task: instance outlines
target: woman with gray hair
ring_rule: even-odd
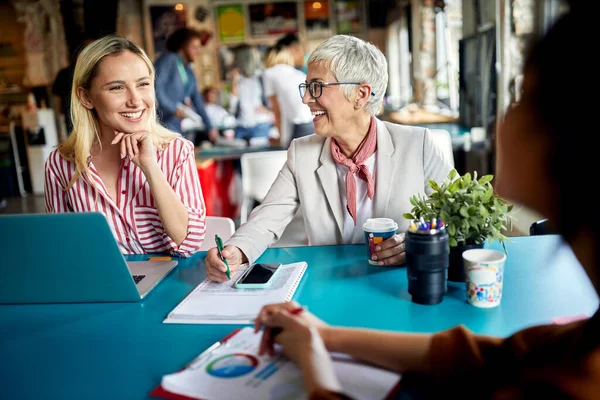
[[[399,265],[405,262],[404,232],[408,229],[408,221],[401,216],[412,208],[409,199],[415,193],[431,193],[427,180],[444,181],[452,167],[445,159],[427,129],[397,125],[378,120],[374,115],[380,110],[388,79],[386,58],[377,47],[360,39],[344,35],[336,35],[322,42],[309,57],[306,82],[299,84],[300,96],[312,112],[315,134],[293,140],[288,150],[287,161],[261,205],[254,209],[249,219],[227,242],[222,254],[234,272],[245,262],[253,263],[267,247],[278,240],[301,204],[309,245],[322,245],[364,243],[363,224],[368,218],[385,217],[393,219],[398,225],[397,234],[379,244],[371,260],[378,265]],[[206,256],[207,275],[211,280],[227,281],[226,268],[215,247]]]

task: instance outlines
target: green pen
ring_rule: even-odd
[[[225,264],[227,267],[226,275],[230,280],[231,278],[229,265],[227,261],[222,255],[223,248],[223,243],[221,238],[217,235],[215,235],[215,241],[217,246],[218,254],[221,259]]]

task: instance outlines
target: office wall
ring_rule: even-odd
[[[126,38],[139,46],[146,48],[143,25],[142,0],[119,0],[117,13],[116,34]]]
[[[15,84],[22,84],[26,67],[25,56],[25,52],[23,40],[24,30],[24,24],[18,21],[15,9],[12,5],[7,2],[2,2],[0,5],[0,79],[4,85]]]
[[[7,26],[1,29],[7,29],[7,34],[15,38],[20,37],[20,44],[23,49],[23,55],[25,62],[24,75],[22,81],[17,83],[22,84],[27,87],[37,87],[49,85],[58,71],[68,63],[68,52],[65,40],[61,13],[58,0],[50,1],[27,1],[19,0],[11,3],[15,11],[8,10],[8,15],[13,18],[17,23],[6,20]]]

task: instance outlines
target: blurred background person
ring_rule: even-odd
[[[73,75],[77,58],[81,51],[95,39],[88,35],[84,35],[84,37],[81,41],[80,44],[73,53],[69,65],[58,72],[52,86],[52,92],[55,97],[56,105],[55,112],[63,115],[65,123],[66,137],[70,134],[73,128],[72,120],[70,110],[71,90],[73,79]]]
[[[201,32],[188,28],[180,28],[169,36],[166,43],[167,51],[163,52],[155,62],[156,74],[156,93],[158,101],[159,119],[169,129],[181,133],[185,131],[182,126],[182,120],[189,117],[195,123],[190,126],[194,129],[191,135],[186,132],[186,137],[196,143],[204,139],[215,140],[218,136],[218,131],[213,126],[205,110],[204,102],[198,91],[196,75],[192,67],[194,59],[200,54],[202,46],[211,38],[209,32]]]
[[[294,57],[289,50],[275,46],[267,52],[263,82],[265,93],[269,100],[273,111],[276,125],[280,134],[279,145],[287,149],[291,140],[314,133],[313,118],[309,107],[304,104],[298,94],[298,85],[306,81],[306,74],[294,67]]]
[[[307,63],[306,65],[307,56],[304,47],[299,38],[297,34],[289,33],[281,38],[276,42],[275,46],[281,49],[288,50],[292,54],[293,60],[293,66],[300,70],[306,74],[307,72]]]
[[[232,76],[237,80],[237,84],[232,91],[230,105],[230,112],[236,116],[237,120],[237,125],[235,133],[235,137],[244,139],[249,142],[253,139],[260,138],[268,139],[270,131],[273,126],[274,118],[273,114],[268,107],[268,102],[264,94],[261,57],[257,48],[246,44],[242,44],[233,49],[234,55],[234,67],[236,71],[232,71]],[[239,79],[234,77],[239,70]]]
[[[206,111],[210,119],[213,126],[218,129],[226,129],[235,127],[235,116],[228,112],[218,100],[218,91],[216,87],[210,86],[203,90],[203,97]]]

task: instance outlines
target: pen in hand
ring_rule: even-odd
[[[271,328],[270,334],[270,338],[272,342],[274,341],[275,337],[283,331],[283,329],[281,328],[277,327],[275,328]],[[293,309],[289,310],[289,313],[293,315],[297,315],[304,311],[307,307],[298,307]]]
[[[217,235],[215,235],[215,241],[217,246],[218,254],[221,259],[225,264],[227,268],[226,273],[228,279],[231,279],[231,274],[228,262],[227,261],[223,256],[222,254],[223,248],[223,243],[221,238]]]

